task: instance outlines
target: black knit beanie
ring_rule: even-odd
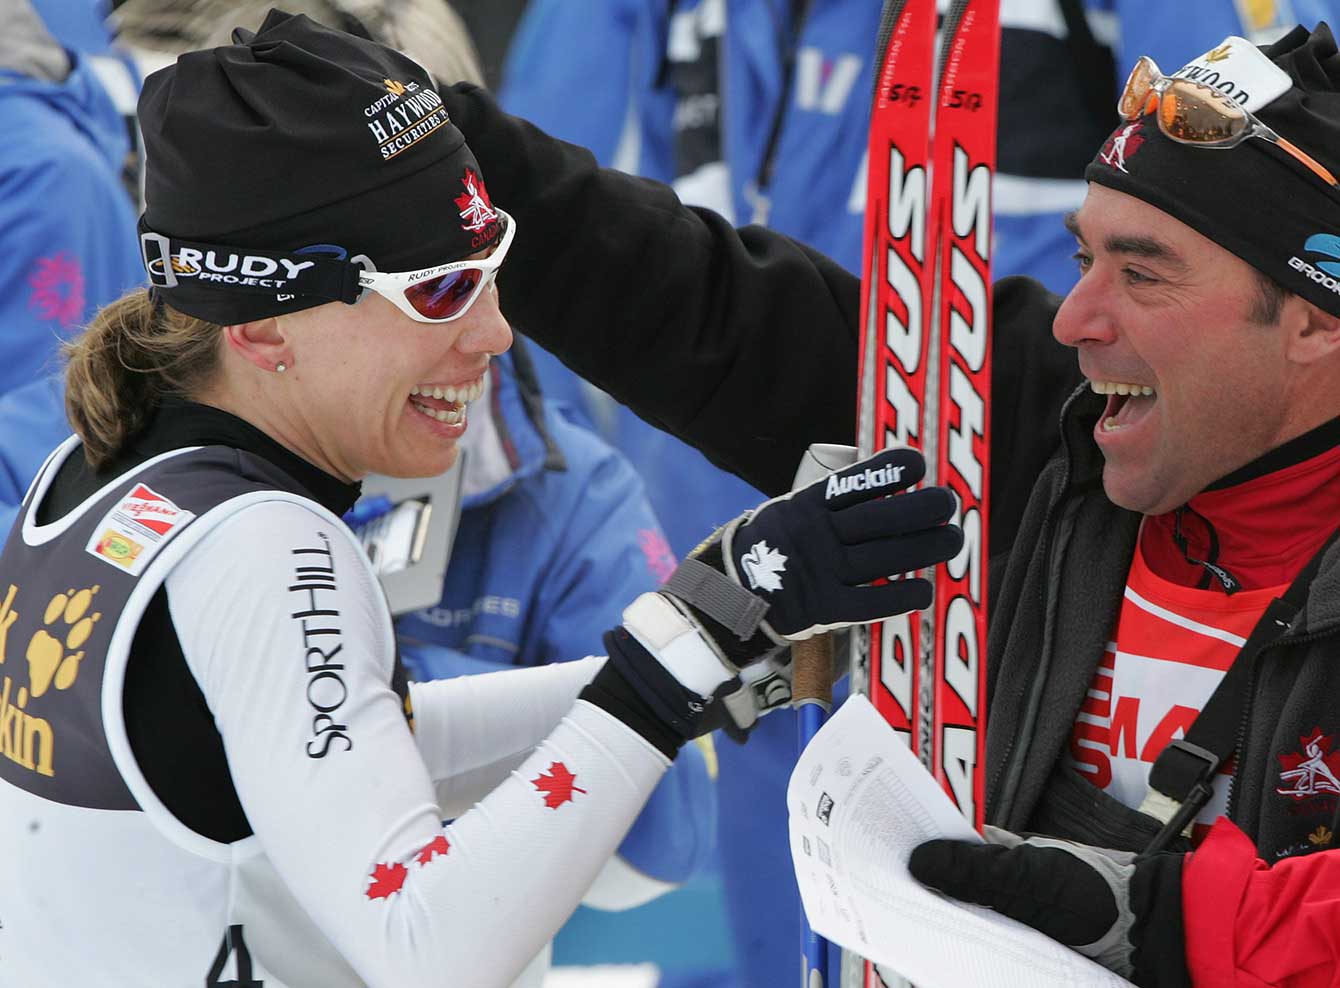
[[[490,245],[502,231],[478,165],[423,67],[388,47],[273,9],[257,33],[237,30],[233,45],[183,54],[175,64],[147,77],[137,109],[146,147],[146,209],[140,223],[141,240],[153,290],[179,310],[219,323],[234,323],[307,308],[335,299],[351,302],[358,296],[353,259],[383,271],[410,271],[456,260]]]

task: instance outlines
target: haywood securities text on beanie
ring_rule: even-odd
[[[274,9],[256,33],[236,31],[237,44],[188,53],[146,80],[137,109],[146,147],[146,208],[140,224],[153,290],[178,310],[217,322],[237,322],[313,307],[345,293],[305,294],[320,260],[363,258],[380,271],[409,271],[457,260],[492,244],[502,231],[480,168],[433,86],[431,78],[417,63],[385,46]],[[227,249],[175,249],[181,241]],[[291,258],[295,251],[313,251],[313,264]]]

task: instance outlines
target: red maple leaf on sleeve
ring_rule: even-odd
[[[544,802],[547,807],[556,809],[564,803],[573,801],[573,792],[586,794],[586,790],[574,786],[575,775],[569,771],[562,762],[552,762],[547,773],[542,773],[531,782],[538,790],[545,793]]]
[[[392,864],[380,863],[376,865],[370,876],[371,883],[366,892],[367,899],[385,899],[401,889],[407,876],[407,869],[404,865],[397,862]]]
[[[433,858],[439,855],[447,855],[450,845],[445,836],[440,834],[420,851],[416,859],[421,866],[428,864]]]

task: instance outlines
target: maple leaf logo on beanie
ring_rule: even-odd
[[[473,169],[467,168],[461,181],[465,188],[465,193],[455,198],[455,203],[458,207],[463,229],[472,232],[477,232],[497,221],[497,214],[494,210],[483,182]]]
[[[1099,154],[1099,159],[1104,163],[1118,170],[1129,173],[1125,164],[1139,149],[1145,140],[1141,133],[1144,122],[1143,118],[1134,122],[1122,125],[1110,136]]]

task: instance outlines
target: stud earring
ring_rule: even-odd
[[[276,372],[281,373],[285,373],[287,369],[287,365],[283,362],[278,362],[275,367]]]

